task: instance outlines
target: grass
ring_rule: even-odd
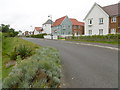
[[[2,33],[0,31],[0,90],[2,86]]]
[[[68,41],[74,41],[85,42],[98,43],[99,43],[112,44],[116,45],[120,44],[120,42],[116,42],[104,41],[93,41],[81,40],[65,40]]]
[[[3,79],[7,77],[12,68],[12,66],[8,68],[5,67],[7,66],[5,66],[7,62],[11,61],[10,60],[10,57],[8,56],[12,53],[10,52],[13,52],[14,48],[17,47],[22,44],[23,45],[25,45],[29,47],[33,50],[35,51],[36,49],[40,48],[40,46],[36,44],[34,44],[31,42],[29,42],[20,38],[14,37],[9,37],[7,38],[3,38],[3,40],[2,45],[3,43],[2,48],[3,50],[2,55],[2,59],[3,57],[2,62],[2,71],[3,71],[2,75]]]

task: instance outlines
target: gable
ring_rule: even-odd
[[[60,25],[72,25],[72,23],[68,17],[67,15],[66,17],[62,22]]]
[[[96,10],[96,12],[97,14],[102,13],[107,16],[109,16],[102,8],[101,6],[96,3],[95,3],[90,10],[84,19],[85,20],[92,12],[93,14],[93,11],[95,8],[99,10]],[[94,13],[94,15],[95,15],[95,14]]]
[[[56,20],[52,25],[53,27],[56,26],[60,25],[66,17],[65,15],[64,17],[62,17]]]

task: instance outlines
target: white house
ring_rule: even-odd
[[[54,22],[50,19],[49,19],[42,25],[43,31],[43,33],[50,34],[51,34],[51,26],[53,23]]]
[[[118,16],[119,18],[118,13],[118,4],[109,5],[109,6],[102,7],[96,3],[95,3],[90,10],[84,19],[85,23],[85,35],[106,35],[110,33],[112,34],[114,33],[118,33],[119,31],[118,27],[118,23],[117,21],[113,22],[112,18],[113,19],[117,20]]]
[[[22,31],[20,29],[18,32],[18,36],[22,36]]]
[[[33,30],[34,35],[41,34],[43,30],[42,31],[42,27],[35,27],[34,32]]]

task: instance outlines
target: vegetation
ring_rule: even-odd
[[[5,88],[55,88],[59,87],[60,83],[61,73],[61,68],[58,52],[56,49],[50,48],[43,48],[38,50],[37,49],[37,53],[29,58],[26,59],[21,62],[13,67],[12,71],[10,72],[8,77],[4,79],[3,86]]]
[[[5,37],[14,37],[18,35],[18,32],[14,31],[16,30],[12,28],[10,28],[10,25],[7,25],[1,24],[0,28],[0,32],[1,30],[3,32]]]
[[[18,50],[20,54],[22,52],[20,51],[19,50],[21,47],[22,44],[24,46],[25,44],[25,47],[31,48],[32,52],[33,50],[32,54],[34,54],[36,49],[40,48],[40,46],[36,44],[34,44],[25,40],[18,38],[8,37],[4,37],[3,35],[2,49],[2,66],[3,70],[1,71],[3,71],[2,75],[3,73],[3,78],[7,77],[9,72],[10,72],[13,66],[12,66],[8,68],[6,66],[7,63],[11,62],[11,61],[16,59],[18,57],[14,57],[16,53],[15,52],[15,48],[18,49]]]
[[[48,35],[45,33],[41,34],[33,35],[25,36],[27,37],[38,38],[44,38],[44,35]]]
[[[86,36],[74,37],[70,37],[66,38],[66,40],[77,41],[90,42],[104,43],[115,44],[120,44],[119,39],[120,41],[120,34],[109,34],[107,35],[100,35]]]
[[[59,54],[57,50],[52,48],[46,47],[43,48],[36,44],[34,44],[32,43],[17,37],[15,37],[18,33],[15,32],[14,29],[13,29],[9,27],[11,26],[2,24],[0,28],[0,31],[2,31],[2,35],[0,32],[1,39],[0,37],[0,42],[2,43],[0,46],[2,47],[0,50],[0,51],[3,50],[2,52],[2,56],[0,56],[4,59],[0,59],[0,61],[3,61],[0,64],[2,63],[2,75],[0,76],[3,76],[3,88],[10,88],[8,89],[15,88],[58,88],[60,84],[61,72],[61,65],[59,57]],[[45,34],[41,34],[39,35],[32,35],[29,37],[42,38]],[[0,85],[2,85],[1,82]],[[1,68],[0,71],[1,73]]]
[[[2,33],[0,31],[0,90],[2,86]]]

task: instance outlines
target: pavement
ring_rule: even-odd
[[[117,88],[118,86],[118,46],[116,45],[104,44],[92,43],[74,42],[70,41],[54,40],[37,39],[33,38],[22,38],[24,39],[40,45],[43,46],[52,47],[57,48],[60,52],[60,56],[62,64],[62,68],[63,74],[62,83],[61,87],[64,88]]]

